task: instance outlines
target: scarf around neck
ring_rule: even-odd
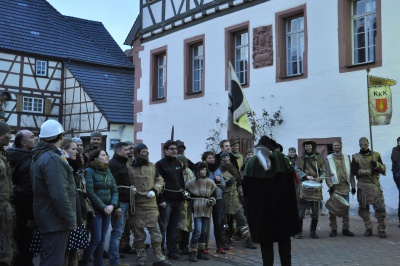
[[[96,160],[93,160],[90,164],[91,167],[98,170],[98,171],[102,171],[103,172],[107,171],[109,165],[107,164],[109,163],[102,163]]]

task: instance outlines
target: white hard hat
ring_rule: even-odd
[[[41,126],[41,128],[39,136],[41,138],[48,138],[55,137],[65,132],[62,126],[58,121],[54,120],[46,120]]]

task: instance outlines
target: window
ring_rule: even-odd
[[[36,63],[36,75],[39,76],[47,76],[47,61],[37,60]]]
[[[306,5],[302,5],[276,14],[276,49],[277,53],[276,64],[276,82],[288,81],[307,78],[308,74],[307,61],[307,28]]]
[[[184,42],[185,52],[184,50],[185,62],[185,70],[184,99],[195,98],[204,96],[205,81],[204,78],[204,35],[200,35],[186,40]]]
[[[159,103],[166,102],[167,90],[167,52],[166,47],[162,47],[151,51],[151,64],[150,69],[151,67],[150,80],[150,93],[151,95],[150,104],[155,103]]]
[[[303,64],[304,42],[304,17],[302,16],[300,17],[287,19],[286,24],[286,75],[289,76],[298,75],[303,73]]]
[[[249,31],[248,33],[249,23],[245,22],[225,29],[226,55],[226,90],[228,90],[229,82],[228,84],[229,74],[229,61],[235,69],[238,78],[243,88],[249,87],[250,83],[250,79],[249,60],[250,56],[249,43]]]
[[[374,61],[375,57],[375,48],[376,26],[376,0],[358,0],[353,2],[352,13],[352,19],[353,51],[353,63],[357,64]]]
[[[243,85],[247,84],[248,59],[249,53],[248,46],[248,31],[244,32],[236,33],[235,36],[235,69],[236,74],[242,86]]]
[[[339,72],[346,72],[360,70],[364,70],[368,67],[378,67],[382,65],[382,49],[381,26],[381,0],[338,0],[338,19],[339,23],[338,28],[339,52]]]
[[[41,98],[36,98],[24,96],[23,99],[22,107],[22,111],[26,112],[37,113],[43,113],[44,105],[44,100]]]
[[[202,90],[203,78],[203,45],[201,44],[202,45],[197,45],[193,46],[192,53],[192,72],[193,76],[192,83],[192,90],[195,94],[195,92],[199,92]]]
[[[157,99],[164,98],[165,90],[166,70],[166,56],[165,54],[161,54],[157,56],[157,90],[156,97]]]

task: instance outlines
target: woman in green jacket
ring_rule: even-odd
[[[118,194],[115,181],[108,167],[108,154],[103,150],[96,150],[91,153],[88,163],[89,167],[85,169],[85,174],[87,195],[95,211],[95,218],[90,221],[90,225],[91,239],[89,245],[85,250],[79,265],[88,265],[89,259],[93,254],[94,262],[93,260],[94,265],[103,265],[103,254],[105,238],[110,224],[112,211],[118,205]]]

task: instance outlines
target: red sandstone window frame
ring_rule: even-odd
[[[154,104],[165,103],[167,100],[167,83],[168,77],[167,79],[168,69],[168,65],[167,46],[163,46],[152,50],[150,52],[150,98],[149,104]],[[158,97],[158,60],[160,56],[165,56],[165,66],[164,81],[164,96],[162,97]]]
[[[250,55],[251,45],[250,41],[249,22],[248,21],[226,28],[225,29],[225,86],[225,90],[227,91],[229,87],[229,63],[230,61],[233,67],[235,63],[235,36],[240,33],[247,32],[248,34],[248,41],[247,39],[248,47],[248,52],[247,59],[248,57],[247,68],[246,79],[247,79],[245,84],[241,84],[242,88],[248,88],[250,85],[250,68],[251,70]]]
[[[205,35],[200,35],[184,40],[184,100],[189,99],[203,97],[205,93]],[[201,79],[201,87],[200,91],[193,92],[193,82],[193,64],[192,66],[193,58],[193,48],[200,45],[204,46],[203,47],[203,59],[202,57],[203,63],[203,69]]]
[[[339,58],[339,72],[343,73],[355,71],[364,70],[367,68],[374,68],[382,66],[382,33],[381,22],[382,18],[381,11],[381,0],[376,0],[376,26],[377,34],[375,40],[375,61],[358,64],[353,64],[353,54],[352,31],[352,6],[353,0],[338,0],[338,36]]]
[[[283,82],[304,79],[308,78],[308,35],[307,18],[307,14],[306,5],[302,5],[275,14],[275,18],[276,50],[276,82]],[[287,76],[287,62],[286,53],[287,49],[286,38],[286,22],[290,19],[294,18],[303,16],[304,20],[304,42],[303,65],[303,70],[301,74]]]

